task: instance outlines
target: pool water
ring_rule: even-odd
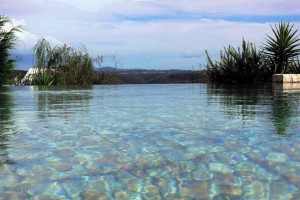
[[[0,89],[0,199],[217,199],[300,199],[300,116],[299,103],[300,91],[274,89],[268,85],[251,87],[202,84],[179,84],[177,85],[136,85],[94,86],[82,88],[70,87],[4,87]]]

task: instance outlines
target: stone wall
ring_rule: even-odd
[[[273,91],[281,91],[283,90],[293,92],[291,91],[295,91],[299,92],[300,87],[300,83],[273,83],[272,86]]]
[[[272,77],[272,82],[275,83],[300,83],[300,74],[274,74]]]

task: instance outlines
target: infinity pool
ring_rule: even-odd
[[[184,84],[182,85],[141,85],[95,86],[84,88],[70,87],[66,88],[52,87],[5,87],[0,89],[0,199],[160,199],[284,199],[300,199],[300,111],[299,107],[300,91],[274,89],[270,86],[250,87],[230,87],[205,84]]]

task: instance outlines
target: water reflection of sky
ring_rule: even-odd
[[[298,133],[299,111],[298,101],[300,93],[296,91],[289,93],[266,86],[252,87],[197,84],[193,85],[142,85],[96,86],[85,88],[57,88],[23,87],[1,88],[0,105],[1,114],[0,121],[0,164],[2,168],[0,175],[0,197],[8,198],[11,194],[29,198],[95,198],[100,196],[115,199],[122,197],[129,199],[152,198],[178,199],[182,198],[233,199],[270,199],[280,196],[284,199],[296,198],[300,187],[300,146]]]

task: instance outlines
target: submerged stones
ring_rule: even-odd
[[[221,138],[214,137],[224,137],[224,132],[220,131],[210,132],[217,135],[201,134],[196,130],[186,131],[174,128],[174,134],[170,132],[164,133],[165,129],[146,136],[141,131],[152,129],[145,127],[133,134],[128,132],[131,128],[125,131],[116,124],[114,128],[102,134],[100,127],[98,132],[92,131],[85,128],[83,133],[79,130],[72,134],[66,130],[55,132],[57,137],[46,148],[47,152],[40,152],[30,153],[30,149],[26,149],[26,155],[22,155],[22,151],[18,151],[18,162],[14,164],[3,164],[0,168],[0,199],[27,199],[146,199],[183,199],[215,199],[219,200],[228,199],[277,199],[296,199],[300,196],[299,192],[300,184],[300,162],[299,156],[300,146],[296,145],[291,148],[287,146],[274,147],[259,145],[263,143],[253,136],[244,139],[237,133],[231,134],[231,141],[225,141]],[[230,127],[225,130],[234,131]],[[171,127],[166,122],[165,127]],[[69,135],[62,136],[63,132]],[[33,149],[38,150],[40,146]],[[247,144],[243,144],[246,140]]]
[[[206,181],[198,181],[193,180],[189,181],[182,181],[179,185],[179,192],[183,194],[187,194],[189,196],[194,198],[198,196],[198,197],[202,196],[205,197],[208,193],[209,195],[210,186],[210,182]]]
[[[227,165],[222,163],[209,163],[209,169],[210,171],[217,172],[225,174],[231,173],[232,171],[230,167],[230,166]]]
[[[57,150],[54,150],[52,153],[53,155],[58,157],[65,158],[69,158],[75,155],[75,151],[71,149],[61,149]]]
[[[98,148],[93,145],[91,148],[87,147],[81,152],[76,152],[74,148],[66,148],[52,151],[51,156],[44,159],[42,163],[32,166],[28,165],[11,166],[3,164],[0,174],[0,187],[3,191],[0,195],[0,199],[7,196],[16,197],[24,195],[37,199],[63,199],[67,197],[73,199],[194,199],[200,198],[205,199],[274,199],[278,194],[281,199],[291,199],[297,197],[300,186],[300,165],[297,161],[289,162],[295,150],[289,154],[280,152],[268,152],[263,155],[251,152],[251,148],[243,148],[243,155],[235,152],[227,153],[218,147],[210,149],[206,154],[199,148],[189,148],[190,153],[198,156],[187,159],[171,161],[161,154],[151,154],[147,151],[133,156],[126,151],[114,151],[97,153],[93,151]],[[27,189],[22,193],[16,190],[5,190],[14,187],[22,187]],[[196,150],[200,149],[199,155]]]
[[[4,176],[0,176],[0,187],[13,186],[17,186],[19,183],[18,177],[14,175],[2,175]]]
[[[98,192],[94,190],[85,190],[81,192],[80,193],[79,195],[80,199],[85,200],[110,200],[110,196],[107,194]]]
[[[208,172],[210,171],[204,170],[198,169],[200,170],[193,171],[192,175],[192,179],[195,180],[209,180],[214,176],[210,173]]]
[[[129,199],[130,195],[131,194],[127,191],[123,190],[114,190],[112,194],[113,198],[118,199]]]
[[[3,175],[9,175],[14,173],[15,167],[7,165],[4,165],[0,166],[0,176]]]
[[[268,154],[266,158],[267,160],[275,162],[286,162],[288,159],[287,155],[283,153],[278,153],[272,152]]]
[[[265,160],[261,160],[262,156],[254,154],[250,159],[256,163],[251,162],[245,157],[235,154],[222,156],[222,152],[214,152],[209,155],[201,155],[194,159],[172,162],[164,160],[162,156],[155,158],[154,156],[145,158],[141,156],[133,158],[126,159],[125,154],[116,154],[115,152],[111,154],[115,162],[106,162],[107,157],[104,155],[94,156],[82,153],[77,155],[68,150],[65,155],[60,151],[55,152],[53,156],[48,158],[44,161],[48,167],[41,165],[17,167],[15,170],[16,176],[10,168],[3,166],[1,178],[0,187],[5,187],[8,183],[12,186],[26,186],[26,195],[39,199],[62,199],[67,196],[74,199],[192,199],[196,199],[200,197],[203,199],[263,199],[274,198],[280,192],[281,199],[288,198],[292,198],[298,195],[297,191],[300,186],[300,178],[295,174],[299,168],[298,162],[290,163],[293,167],[288,170],[285,170],[282,176],[276,174],[278,168],[272,168],[273,173],[261,167],[265,167],[280,166],[290,158],[284,153],[271,152],[266,155]],[[17,196],[22,194],[11,192],[4,194],[7,196]],[[63,157],[71,161],[69,162],[63,162]],[[72,158],[67,157],[67,155],[74,155]],[[293,171],[294,175],[288,173]],[[152,164],[151,159],[155,160]],[[77,160],[79,157],[81,161]]]

